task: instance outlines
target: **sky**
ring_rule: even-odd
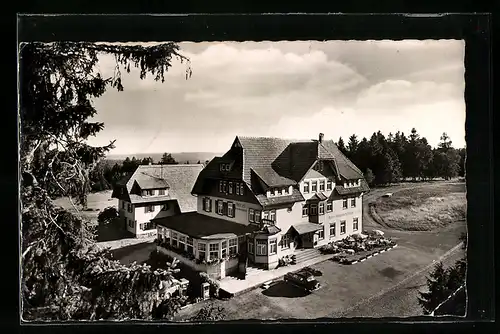
[[[99,114],[94,119],[105,123],[105,129],[89,142],[96,145],[106,144],[115,139],[115,148],[110,154],[178,152],[226,152],[236,136],[265,136],[295,139],[315,139],[323,132],[325,138],[337,141],[340,136],[347,142],[349,135],[356,134],[360,140],[379,130],[385,135],[399,131],[409,134],[413,127],[435,147],[444,131],[450,136],[454,147],[465,147],[464,58],[465,43],[459,40],[415,40],[387,41],[339,41],[229,42],[179,43],[181,53],[190,59],[192,77],[186,80],[186,63],[174,61],[163,83],[154,81],[151,76],[141,81],[136,69],[122,75],[124,91],[109,90],[93,102]],[[97,69],[105,76],[112,75],[115,67],[114,58],[101,55]]]

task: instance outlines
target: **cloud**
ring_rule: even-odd
[[[186,65],[175,61],[166,75],[166,83],[159,83],[150,78],[139,80],[138,70],[123,75],[124,92],[108,91],[94,102],[99,112],[96,118],[105,123],[106,128],[100,136],[104,139],[118,139],[116,153],[133,153],[137,150],[146,152],[181,151],[224,151],[236,135],[270,136],[316,138],[319,131],[335,139],[356,133],[360,136],[369,136],[375,131],[408,131],[414,126],[434,144],[440,139],[437,133],[448,132],[457,145],[463,145],[465,108],[463,100],[464,80],[463,41],[379,41],[375,42],[357,41],[318,41],[284,42],[244,42],[180,43],[181,53],[190,58],[193,76],[185,80]],[[111,75],[114,69],[114,58],[104,56],[100,62],[101,72]],[[432,128],[438,125],[442,130]]]
[[[446,83],[439,84],[431,81],[419,81],[413,82],[405,80],[387,80],[383,82],[375,84],[359,94],[355,105],[362,108],[381,108],[388,107],[393,108],[397,106],[408,106],[422,104],[427,104],[456,98],[460,98],[460,93],[463,95],[454,85]]]

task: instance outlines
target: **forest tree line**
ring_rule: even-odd
[[[370,185],[381,185],[400,182],[406,180],[422,181],[440,178],[447,180],[458,176],[463,177],[465,173],[465,148],[453,148],[451,139],[446,133],[442,134],[438,145],[435,149],[430,145],[425,137],[421,137],[414,127],[407,137],[402,131],[384,136],[380,131],[374,132],[370,139],[364,138],[360,139],[354,134],[348,138],[347,145],[340,136],[337,145],[340,149],[364,174],[367,181]]]

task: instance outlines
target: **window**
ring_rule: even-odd
[[[205,260],[206,258],[206,244],[204,243],[198,243],[198,258],[201,260]]]
[[[178,234],[176,232],[172,232],[172,245],[175,247],[177,247],[178,243]]]
[[[270,255],[272,255],[277,253],[277,239],[272,239],[271,241],[270,239],[269,254]]]
[[[229,194],[232,194],[233,192],[233,182],[229,182]]]
[[[191,237],[187,237],[186,243],[187,251],[192,254],[194,253],[193,250],[193,239]]]
[[[332,201],[328,201],[327,204],[327,212],[332,212],[333,210],[333,203]]]
[[[165,195],[165,189],[159,189],[159,195]]]
[[[232,255],[237,254],[238,240],[238,238],[234,238],[229,240],[229,254]]]
[[[207,197],[203,199],[203,210],[207,212],[211,212],[211,206],[212,202],[210,198]]]
[[[227,205],[227,216],[230,217],[234,217],[234,203],[229,202]]]
[[[356,198],[352,198],[351,201],[351,206],[352,208],[356,207]]]
[[[326,189],[329,190],[327,191],[332,190],[332,188],[333,182],[331,180],[327,180],[326,185]]]
[[[280,190],[279,188],[278,194],[280,195],[284,195],[284,190],[282,187]]]
[[[219,215],[223,215],[223,210],[224,208],[223,201],[218,200],[217,203],[217,212]]]
[[[253,254],[254,250],[253,251],[254,246],[253,248],[254,245],[252,241],[249,241],[248,244],[248,252],[249,254]]]
[[[358,218],[353,218],[353,231],[357,231],[359,227]]]
[[[227,254],[227,241],[222,241],[221,246],[221,258],[225,258]]]
[[[186,236],[181,236],[183,235],[179,236],[179,248],[184,250],[185,248],[186,240]]]
[[[302,208],[302,216],[308,216],[309,212],[309,208],[307,204],[304,204]]]
[[[267,240],[256,240],[256,255],[258,255],[262,256],[267,255]]]
[[[226,193],[227,192],[228,184],[227,186],[227,181],[223,181],[223,192]]]
[[[122,209],[125,209],[125,202],[122,202]]]
[[[323,240],[324,238],[324,226],[322,226],[322,229],[318,231],[318,238],[319,240]]]
[[[155,210],[155,206],[153,205],[147,205],[149,206],[145,206],[145,213],[154,212]]]
[[[249,212],[249,222],[255,222],[254,217],[254,209],[251,209],[250,207]]]
[[[323,203],[319,203],[319,214],[322,215],[324,214],[324,203],[322,202]]]
[[[152,196],[154,193],[154,191],[152,190],[144,190],[143,192],[143,196]]]
[[[348,199],[346,198],[344,199],[343,200],[343,209],[347,209],[348,207]]]
[[[321,191],[325,191],[325,181],[323,180],[322,179],[319,183],[319,190]]]
[[[304,186],[303,190],[304,188],[303,192],[305,193],[309,193],[309,182],[304,182]]]
[[[311,204],[310,207],[311,215],[317,215],[317,204]]]
[[[210,244],[209,245],[209,259],[211,260],[220,258],[219,257],[219,243],[212,243]]]
[[[141,229],[146,230],[150,230],[156,228],[156,227],[155,223],[151,222],[148,222],[143,224],[143,228]]]
[[[346,221],[344,220],[345,221],[341,221],[340,224],[340,234],[345,234],[346,232]]]
[[[276,211],[274,210],[270,210],[269,215],[269,219],[274,222],[276,219]]]
[[[290,247],[290,238],[289,234],[283,234],[281,240],[281,247],[282,249],[286,249]]]
[[[313,181],[312,184],[312,192],[317,192],[317,181]]]
[[[256,223],[260,223],[261,219],[261,214],[263,213],[259,210],[255,210],[255,221]]]
[[[168,211],[169,207],[168,208],[168,203],[164,203],[166,204],[163,204],[161,210],[164,211]]]
[[[235,191],[236,195],[240,195],[240,185],[241,184],[237,183],[235,185]]]
[[[134,226],[134,221],[130,219],[129,218],[128,223],[129,227],[133,228]]]
[[[244,193],[244,184],[240,184],[240,195],[243,195]]]
[[[330,223],[330,237],[335,237],[336,233],[336,223],[334,222],[332,223]]]
[[[223,181],[219,181],[219,192],[222,193],[223,191]]]
[[[263,213],[262,218],[267,220],[268,218],[269,220],[269,211],[263,211]]]

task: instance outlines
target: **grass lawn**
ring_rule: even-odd
[[[411,231],[430,231],[439,228],[445,227],[454,222],[465,219],[466,211],[466,202],[465,183],[437,183],[424,186],[416,186],[411,189],[407,189],[395,192],[393,196],[388,198],[381,197],[374,201],[375,209],[378,215],[383,221],[387,227],[397,229]]]
[[[96,224],[97,224],[97,219],[99,212],[110,206],[117,206],[118,204],[117,199],[111,198],[111,191],[101,191],[103,192],[91,193],[88,196],[88,211],[83,211],[81,206],[77,204],[77,200],[73,198],[73,202],[78,210],[77,212],[67,197],[61,197],[54,200],[54,204],[62,207],[70,212],[79,214],[83,219],[87,219]]]

